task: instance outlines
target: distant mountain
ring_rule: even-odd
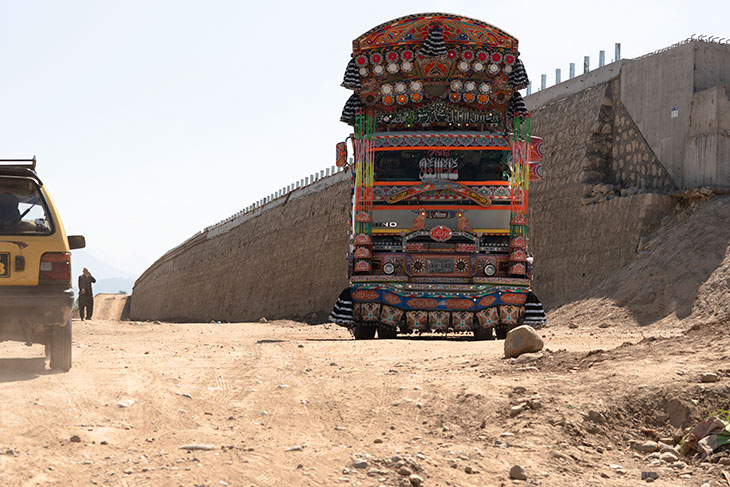
[[[72,282],[76,295],[78,295],[78,287],[77,289],[78,277],[84,268],[87,268],[97,281],[93,286],[94,293],[116,293],[122,290],[131,295],[133,285],[136,278],[130,273],[117,268],[103,261],[84,249],[81,249],[72,251]]]

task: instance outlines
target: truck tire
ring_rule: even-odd
[[[65,327],[53,326],[50,334],[49,342],[50,362],[50,368],[54,370],[60,370],[65,372],[70,370],[72,363],[72,327],[71,318],[70,316]]]
[[[495,326],[495,330],[496,338],[499,340],[503,340],[507,337],[508,329],[507,325],[502,324]]]
[[[366,340],[375,338],[376,327],[371,325],[357,324],[352,328],[353,337],[357,340]]]
[[[398,333],[397,330],[388,327],[384,327],[380,326],[382,327],[378,327],[378,338],[381,339],[394,339],[396,338]]]
[[[474,336],[476,340],[494,340],[494,336],[491,328],[478,328],[473,330]]]

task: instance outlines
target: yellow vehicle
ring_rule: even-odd
[[[36,173],[36,159],[27,160],[12,160],[0,159],[0,341],[9,340],[23,342],[29,346],[34,343],[44,344],[51,369],[67,371],[71,368],[72,325],[71,320],[74,298],[71,282],[71,249],[83,248],[85,244],[84,236],[71,236],[67,237],[59,214],[47,190]]]

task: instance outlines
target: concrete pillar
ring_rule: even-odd
[[[605,62],[605,52],[604,50],[600,50],[599,53],[599,67],[600,67],[604,66]]]
[[[555,77],[555,84],[557,84],[561,83],[561,70],[560,68],[556,68]]]
[[[541,77],[541,90],[544,90],[546,87],[546,74],[542,74]]]
[[[617,61],[621,59],[621,43],[615,43],[615,61]]]
[[[590,57],[588,56],[584,56],[584,74],[589,72],[590,68]]]
[[[569,72],[569,79],[571,79],[575,77],[575,63],[570,63]]]

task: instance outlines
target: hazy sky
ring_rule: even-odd
[[[565,80],[570,61],[582,72],[583,55],[591,55],[591,66],[597,66],[599,49],[605,50],[607,63],[613,59],[614,42],[622,42],[622,58],[636,57],[700,33],[730,38],[730,2],[723,0],[697,2],[673,1],[422,1],[310,2],[209,0],[202,1],[0,0],[0,158],[38,156],[38,170],[60,208],[68,234],[85,234],[90,252],[112,265],[138,275],[165,252],[197,232],[282,187],[334,163],[334,144],[350,132],[339,120],[342,106],[351,92],[339,86],[351,51],[351,40],[379,23],[414,12],[450,12],[481,19],[517,36],[525,65],[535,87],[542,73],[548,74],[548,85],[554,83],[555,68],[562,67]]]

